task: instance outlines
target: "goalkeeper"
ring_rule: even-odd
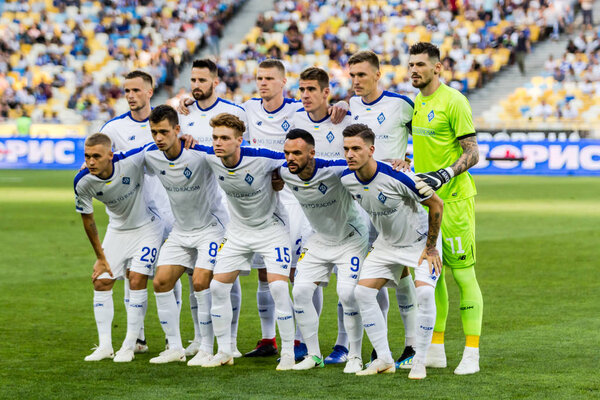
[[[412,124],[413,145],[415,168],[419,181],[416,186],[424,195],[435,190],[444,202],[444,215],[441,228],[443,240],[443,270],[436,288],[436,301],[437,313],[432,342],[427,359],[427,366],[442,368],[446,367],[446,358],[444,346],[444,337],[449,305],[445,275],[450,271],[460,290],[460,310],[466,344],[461,362],[454,372],[459,375],[473,374],[479,371],[479,341],[482,323],[483,301],[474,268],[476,260],[474,198],[476,191],[473,179],[467,170],[478,162],[479,155],[471,109],[466,97],[456,90],[440,82],[439,78],[442,68],[439,49],[430,43],[421,42],[411,46],[409,54],[409,73],[414,87],[420,89],[420,93],[416,96]]]

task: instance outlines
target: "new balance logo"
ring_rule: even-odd
[[[161,170],[160,173],[162,175],[166,175],[166,171],[165,170]]]
[[[127,139],[131,141],[135,140],[136,136],[135,138],[135,135],[131,136]]]
[[[193,120],[192,122],[190,122],[189,121],[188,126],[190,126],[190,127],[194,125],[194,124]]]
[[[262,121],[257,121],[256,125],[257,124],[259,126],[263,125],[262,124]]]
[[[103,192],[101,191],[99,192],[97,192],[96,195],[98,196],[102,196],[103,194]]]

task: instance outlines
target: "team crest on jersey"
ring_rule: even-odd
[[[386,204],[385,203],[387,199],[387,198],[381,191],[380,194],[378,196],[378,200],[382,202],[382,204]]]
[[[380,125],[384,122],[386,118],[384,114],[382,113],[380,113],[377,118],[377,120]]]
[[[324,183],[321,183],[318,188],[318,189],[322,194],[326,194],[328,188],[327,187]]]
[[[135,140],[136,136],[135,138],[135,135],[131,136],[127,139],[131,141]]]
[[[427,117],[428,117],[428,121],[430,122],[434,119],[435,115],[433,110],[431,110]]]
[[[252,185],[252,184],[254,180],[253,176],[248,173],[247,173],[244,180],[250,185]]]
[[[284,131],[287,132],[290,127],[290,125],[287,120],[284,120],[284,121],[281,126]]]
[[[183,175],[189,180],[192,175],[192,171],[187,167],[186,167],[183,172]]]
[[[330,131],[326,136],[326,140],[327,139],[329,143],[333,143],[332,142],[335,138],[334,134]]]
[[[123,177],[122,179],[122,183],[125,184],[129,185],[130,183],[130,178],[128,177]]]

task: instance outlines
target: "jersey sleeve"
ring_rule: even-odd
[[[456,96],[449,105],[449,119],[450,125],[454,133],[455,137],[459,139],[465,136],[475,134],[475,130],[472,117],[472,110],[467,98],[461,95],[462,96]]]
[[[412,171],[402,172],[398,171],[394,171],[395,184],[394,187],[398,195],[402,197],[407,197],[419,202],[422,202],[430,198],[433,195],[425,196],[421,195],[415,185],[415,181],[416,175]]]
[[[76,176],[74,185],[75,195],[75,204],[76,212],[83,214],[93,214],[93,198],[90,193],[85,184],[78,180]]]

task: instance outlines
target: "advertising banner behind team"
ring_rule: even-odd
[[[39,138],[22,137],[18,138],[0,138],[0,169],[71,169],[76,170],[80,168],[84,161],[84,138],[41,139]]]

